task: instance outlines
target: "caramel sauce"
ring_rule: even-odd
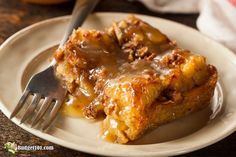
[[[149,73],[161,75],[168,73],[168,70],[160,69],[154,61],[144,60],[137,60],[131,63],[124,63],[123,56],[117,56],[117,54],[109,53],[107,54],[102,51],[96,51],[87,45],[86,45],[81,53],[85,52],[86,48],[94,51],[90,55],[88,52],[85,56],[93,61],[98,60],[97,67],[89,69],[90,71],[90,77],[96,77],[96,79],[100,79],[101,84],[100,86],[102,90],[104,88],[105,84],[109,82],[115,78],[130,75],[140,75],[151,74]],[[73,96],[69,94],[68,97],[68,101],[65,102],[62,108],[62,113],[68,116],[73,117],[86,117],[83,113],[84,108],[90,104],[99,94],[95,94],[95,84],[93,80],[82,75],[81,74],[80,81],[80,92],[83,94],[79,95]],[[102,135],[109,141],[113,141],[114,137],[110,137],[112,133],[107,132]],[[104,70],[105,72],[104,76],[98,72]]]
[[[107,128],[103,128],[103,131],[101,132],[102,136],[101,135],[102,139],[103,139],[110,142],[114,142],[116,141],[116,137],[113,135],[115,135],[114,130],[115,132],[118,128],[118,123],[117,121],[113,119],[109,119],[109,128],[107,125]]]
[[[68,95],[68,99],[63,105],[62,109],[62,113],[68,116],[73,117],[84,117],[83,110],[83,108],[87,105],[92,101],[90,97],[83,96],[77,97],[71,96],[73,95]]]
[[[104,121],[103,123],[101,135],[102,139],[103,139],[109,142],[115,143],[119,143],[119,140],[125,141],[124,140],[128,142],[129,139],[121,132],[127,129],[127,126],[122,122],[113,118],[109,117],[107,117]],[[119,138],[115,135],[120,134],[121,136]],[[116,133],[119,132],[121,133]]]
[[[62,111],[65,115],[73,117],[84,117],[83,110],[87,106],[97,97],[104,86],[105,82],[110,78],[114,77],[113,73],[114,74],[117,72],[120,65],[125,62],[124,58],[124,54],[120,53],[121,50],[109,36],[103,33],[95,31],[87,31],[83,32],[81,29],[81,33],[71,39],[71,43],[69,41],[67,44],[67,52],[63,52],[64,56],[60,58],[60,50],[57,54],[56,58],[59,62],[61,60],[59,59],[64,57],[71,65],[76,65],[73,70],[73,72],[77,73],[76,83],[75,90],[69,92],[73,93],[74,96],[70,95],[68,97],[68,101],[64,103]],[[77,44],[72,44],[73,43],[79,43]],[[63,70],[66,71],[67,69]]]

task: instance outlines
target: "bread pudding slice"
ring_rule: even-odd
[[[217,72],[214,66],[207,64],[205,57],[198,55],[186,50],[177,47],[175,43],[157,29],[133,16],[131,16],[126,19],[115,23],[106,31],[88,30],[80,28],[74,31],[69,39],[64,46],[56,51],[55,56],[57,62],[56,73],[59,78],[63,80],[71,98],[76,99],[72,105],[78,110],[82,109],[85,117],[92,119],[96,119],[104,115],[106,115],[101,127],[101,132],[104,138],[110,141],[123,144],[138,138],[147,130],[197,111],[209,105],[217,80]]]
[[[205,63],[205,58],[201,56],[191,54],[190,52],[184,50],[176,49],[159,60],[155,61],[150,64],[150,67],[155,67],[144,70],[142,74],[126,74],[112,80],[107,84],[104,90],[104,110],[107,116],[103,122],[102,127],[103,136],[109,140],[119,143],[126,143],[134,140],[141,136],[147,129],[156,127],[160,125],[184,116],[208,106],[213,95],[215,86],[217,79],[217,73],[214,67]]]

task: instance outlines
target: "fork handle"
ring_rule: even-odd
[[[69,24],[68,28],[67,28],[63,38],[60,43],[59,47],[62,47],[64,44],[66,42],[73,31],[75,29],[81,26],[86,18],[89,14],[95,7],[99,1],[100,0],[76,0],[74,8],[72,13],[72,17]]]

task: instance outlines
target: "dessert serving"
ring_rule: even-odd
[[[202,56],[181,48],[164,34],[157,29],[133,16],[131,16],[126,19],[112,24],[112,26],[105,31],[89,30],[82,28],[75,30],[63,48],[59,48],[54,55],[57,62],[56,71],[57,76],[64,82],[69,94],[64,106],[63,111],[72,116],[82,115],[90,119],[99,119],[104,118],[101,125],[101,129],[102,137],[112,142],[125,144],[138,138],[149,129],[155,128],[163,124],[192,113],[209,106],[217,81],[217,72],[215,67],[206,63],[206,58]]]

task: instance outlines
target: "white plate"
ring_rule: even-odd
[[[24,124],[20,125],[18,118],[13,118],[13,122],[29,132],[37,136],[60,145],[77,150],[95,154],[111,156],[165,156],[181,154],[202,148],[218,141],[232,133],[236,127],[236,73],[234,72],[236,67],[236,58],[232,52],[219,44],[205,37],[195,30],[180,24],[163,19],[140,15],[136,16],[156,27],[168,35],[172,40],[176,40],[179,45],[185,48],[201,54],[207,57],[208,62],[216,66],[219,73],[219,82],[215,91],[215,94],[210,107],[199,112],[160,127],[148,133],[141,139],[128,145],[122,145],[109,143],[100,139],[99,134],[99,122],[91,122],[85,119],[79,119],[66,117],[62,117],[56,121],[56,127],[52,128],[47,134],[43,133]],[[8,117],[21,95],[22,89],[32,74],[48,65],[50,57],[53,51],[44,51],[58,44],[65,30],[69,17],[60,17],[38,23],[26,28],[15,34],[3,43],[0,48],[0,108],[4,114]],[[119,20],[125,18],[128,14],[114,13],[98,13],[88,18],[83,27],[89,28],[102,29],[110,24],[115,20]]]

